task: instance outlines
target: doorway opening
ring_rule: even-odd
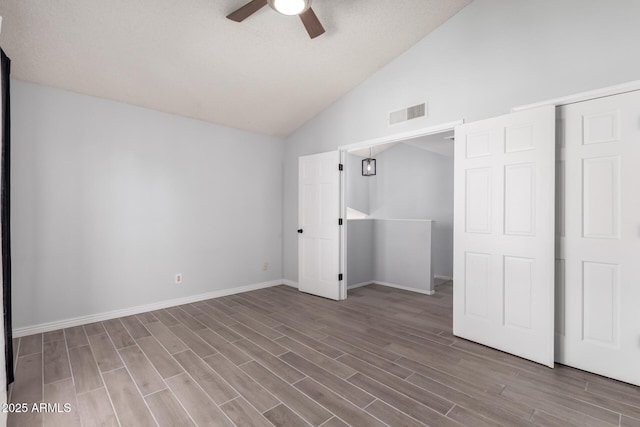
[[[342,298],[346,298],[348,289],[374,284],[431,295],[440,290],[451,293],[453,270],[453,177],[454,127],[464,122],[460,121],[423,129],[417,132],[340,147],[342,162],[345,166],[341,187],[342,201],[342,217],[346,219],[341,241],[341,263],[344,274]],[[368,175],[362,169],[371,157],[376,161],[376,175]]]

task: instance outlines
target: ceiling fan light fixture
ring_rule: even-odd
[[[299,15],[309,9],[311,5],[311,0],[268,0],[269,5],[278,12],[282,14],[291,16],[295,15]]]

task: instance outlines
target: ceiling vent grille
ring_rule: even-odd
[[[426,116],[426,103],[422,103],[389,113],[389,125],[393,125],[408,121],[414,119]]]

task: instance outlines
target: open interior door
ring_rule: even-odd
[[[455,335],[552,367],[554,363],[554,295],[555,107],[548,106],[462,125],[455,129],[454,192],[454,298],[453,331]]]
[[[300,291],[336,300],[341,298],[339,273],[340,263],[340,228],[339,224],[340,210],[340,172],[339,168],[340,156],[338,150],[319,154],[299,157],[299,237],[298,246],[299,282],[298,286]]]

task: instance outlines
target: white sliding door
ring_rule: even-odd
[[[640,92],[637,91],[559,107],[558,159],[558,267],[557,358],[558,362],[635,384],[640,386]]]
[[[453,331],[455,335],[552,367],[554,363],[554,216],[555,107],[548,106],[458,126],[455,133],[454,236],[454,308]]]
[[[299,290],[308,293],[336,300],[340,299],[339,260],[340,228],[339,224],[340,210],[340,172],[339,168],[340,158],[338,151],[299,157],[299,239],[298,243],[299,259]]]

